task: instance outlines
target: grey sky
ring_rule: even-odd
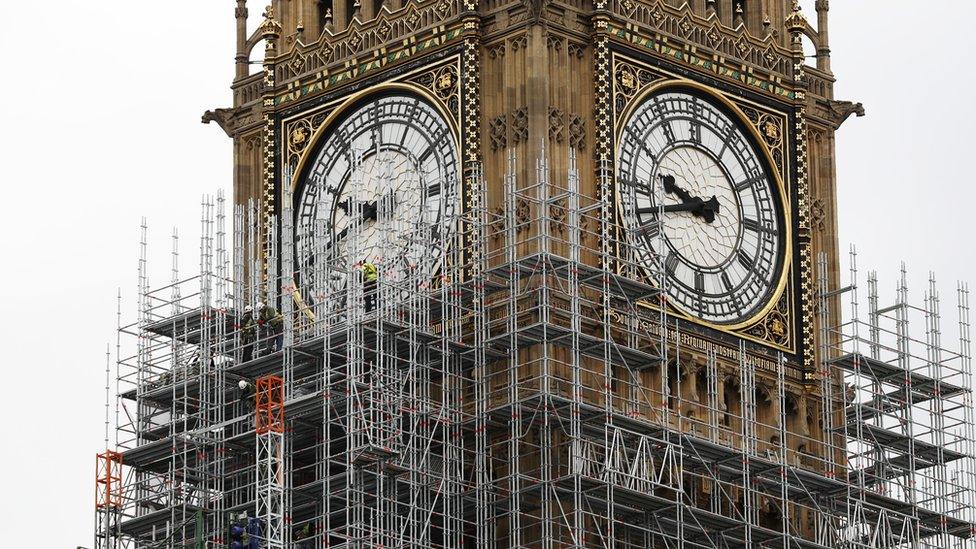
[[[0,327],[6,379],[0,400],[5,496],[0,502],[6,530],[5,547],[60,547],[91,546],[94,454],[102,449],[105,344],[115,342],[115,288],[122,287],[124,319],[132,319],[140,215],[149,217],[151,285],[169,280],[170,233],[178,225],[183,236],[183,272],[195,270],[200,195],[231,187],[231,143],[217,127],[199,124],[204,109],[229,105],[235,39],[232,0],[171,0],[161,3],[126,0],[53,0],[6,3],[0,30],[0,44],[6,60],[0,96],[0,181],[5,192],[0,249],[3,288]],[[900,259],[910,264],[913,298],[919,299],[929,268],[939,273],[947,312],[955,279],[972,279],[976,250],[972,244],[975,194],[971,173],[976,119],[969,54],[976,42],[966,16],[972,3],[958,0],[937,3],[908,1],[833,0],[831,30],[838,98],[865,102],[869,117],[849,120],[837,138],[842,246],[857,242],[862,268],[878,268],[889,301]],[[264,5],[251,2],[252,18],[259,15]]]

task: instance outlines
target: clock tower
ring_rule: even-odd
[[[237,54],[232,107],[206,112],[234,141],[234,192],[243,244],[253,261],[240,269],[243,302],[269,301],[284,313],[283,343],[267,358],[245,361],[228,371],[254,378],[273,375],[283,384],[281,429],[257,430],[255,508],[270,546],[443,547],[616,547],[837,546],[853,512],[839,502],[848,458],[836,429],[845,419],[845,387],[826,356],[837,320],[838,261],[834,133],[861,106],[833,98],[827,0],[818,0],[809,19],[791,0],[274,0],[257,29],[248,29],[248,2],[236,0]],[[920,518],[891,518],[897,507],[879,499],[860,515],[857,535],[899,537],[895,530]]]
[[[652,528],[646,516],[631,525],[611,482],[595,500],[586,481],[565,483],[559,476],[614,459],[640,461],[643,444],[666,449],[646,455],[648,474],[679,476],[655,485],[652,505],[690,504],[689,521],[708,510],[718,523],[696,525],[709,540],[747,509],[754,523],[725,539],[744,542],[756,532],[813,542],[826,534],[809,507],[714,475],[669,466],[667,461],[701,449],[679,443],[689,433],[719,446],[728,459],[780,452],[814,474],[826,474],[837,458],[823,425],[836,411],[823,407],[822,387],[831,383],[816,367],[819,329],[815,315],[816,256],[822,257],[828,290],[838,288],[833,133],[860,106],[833,100],[826,0],[816,2],[816,28],[789,0],[587,0],[583,2],[467,0],[274,0],[258,29],[248,32],[246,1],[237,0],[238,50],[233,107],[206,113],[235,140],[234,201],[250,210],[265,282],[289,271],[276,298],[303,321],[315,323],[345,312],[356,300],[331,298],[359,283],[358,267],[377,264],[391,290],[382,299],[410,299],[405,280],[469,293],[440,311],[458,323],[433,320],[423,329],[456,330],[478,358],[472,370],[458,370],[459,475],[472,482],[472,506],[456,498],[457,532],[445,516],[418,540],[447,545],[462,538],[498,546],[593,543],[607,535],[611,546],[664,546],[683,531],[668,512],[667,526]],[[382,502],[345,500],[365,513],[337,521],[312,521],[325,540],[346,539],[355,528],[385,531],[375,516]],[[363,490],[384,476],[383,467],[352,461],[363,476],[346,487]],[[587,412],[605,414],[599,437],[588,436]],[[445,368],[427,379],[435,391],[447,391]],[[807,66],[803,43],[813,43],[817,66]],[[422,512],[449,512],[433,496]],[[365,284],[359,294],[367,313],[374,307]],[[367,358],[359,382],[378,374]]]

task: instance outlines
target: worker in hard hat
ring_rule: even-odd
[[[253,357],[254,343],[257,337],[257,324],[254,318],[252,305],[247,305],[244,309],[244,311],[239,322],[238,327],[241,331],[241,341],[243,345],[242,362],[249,362]]]
[[[376,308],[376,295],[378,274],[376,265],[368,261],[363,263],[362,268],[364,295],[365,312],[368,313],[372,311]]]
[[[238,397],[241,404],[242,411],[245,413],[253,413],[254,409],[256,406],[256,388],[253,382],[247,379],[240,379],[238,383]]]
[[[272,306],[262,303],[258,303],[258,325],[262,327],[266,335],[267,340],[267,351],[272,352],[282,349],[283,343],[283,316]]]

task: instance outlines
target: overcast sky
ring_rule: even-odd
[[[151,285],[163,284],[169,277],[171,228],[181,227],[185,274],[195,269],[200,195],[231,187],[231,143],[216,126],[199,123],[205,109],[229,106],[234,52],[233,0],[169,0],[163,3],[127,0],[51,0],[5,3],[0,30],[0,47],[6,55],[0,98],[0,181],[4,193],[0,242],[3,287],[0,326],[6,387],[0,399],[2,446],[4,547],[63,548],[92,545],[94,454],[103,449],[105,345],[115,341],[116,288],[122,288],[125,320],[133,319],[140,216],[148,216],[151,235]],[[877,268],[889,302],[900,260],[911,268],[912,297],[919,301],[930,268],[940,275],[945,312],[950,312],[955,280],[976,280],[973,222],[976,199],[972,175],[976,119],[971,62],[968,56],[976,42],[967,17],[972,2],[960,0],[933,2],[858,0],[832,1],[831,37],[838,98],[864,102],[869,117],[849,120],[837,137],[841,244],[857,243],[861,268]],[[262,6],[254,3],[251,16],[260,14]]]

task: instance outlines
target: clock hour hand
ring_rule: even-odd
[[[377,201],[373,201],[371,202],[364,203],[363,208],[363,220],[369,220],[376,221],[377,219],[378,210]]]
[[[688,201],[681,204],[666,205],[662,208],[664,212],[690,212],[695,216],[703,218],[705,222],[712,223],[715,218],[715,214],[719,212],[720,207],[716,197],[714,196],[706,201],[699,198],[693,198]]]
[[[673,175],[658,175],[662,180],[665,193],[677,195],[682,202],[681,204],[673,205],[667,205],[663,207],[663,212],[677,212],[684,211],[691,212],[694,216],[702,218],[707,223],[713,223],[715,216],[720,210],[720,206],[717,199],[714,195],[707,201],[697,197],[692,197],[689,192],[681,188],[676,183]]]
[[[362,205],[362,220],[371,220],[376,221],[377,217],[377,204],[376,200],[371,202],[364,202]],[[336,207],[344,212],[348,217],[352,212],[352,200],[348,198],[337,203]]]
[[[364,211],[363,220],[369,220],[376,221],[378,220],[380,204],[383,205],[385,214],[389,215],[395,207],[396,203],[394,191],[390,191],[382,197],[364,205]]]

